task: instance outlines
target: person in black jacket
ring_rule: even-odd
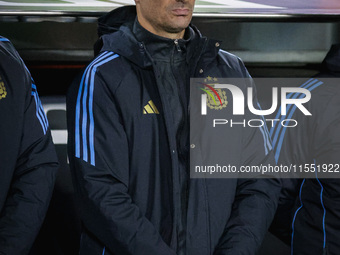
[[[58,164],[57,158],[46,118],[39,99],[36,86],[28,70],[17,52],[7,38],[0,37],[0,132],[0,233],[0,255],[21,255],[28,254],[45,216],[52,193]]]
[[[96,45],[97,56],[86,69],[80,80],[71,87],[67,98],[69,139],[69,157],[76,190],[81,204],[81,218],[83,225],[80,254],[120,254],[199,255],[256,254],[276,209],[280,183],[277,179],[207,179],[201,178],[189,179],[189,150],[195,146],[189,146],[189,113],[188,109],[190,77],[232,77],[239,78],[250,77],[241,60],[237,57],[220,49],[220,43],[202,36],[194,25],[189,26],[195,0],[136,0],[136,5],[116,9],[99,19],[99,30],[100,39]],[[225,161],[255,165],[274,163],[273,156],[266,131],[259,128],[245,129],[239,128],[223,137],[228,143]],[[247,87],[243,86],[241,91],[246,91]]]
[[[308,80],[300,86],[311,91],[311,100],[306,104],[306,108],[311,112],[312,116],[307,117],[292,107],[286,116],[282,116],[281,119],[290,118],[297,120],[299,124],[294,128],[281,128],[276,124],[270,131],[277,163],[287,165],[292,164],[298,166],[298,173],[294,176],[298,178],[283,179],[279,205],[273,223],[270,228],[272,232],[291,247],[291,254],[298,255],[306,254],[311,255],[339,255],[340,246],[338,239],[340,232],[340,183],[339,179],[340,175],[340,90],[339,82],[340,70],[340,45],[333,45],[323,62],[321,72],[313,78]],[[305,178],[308,171],[309,178]]]

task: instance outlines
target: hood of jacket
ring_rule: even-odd
[[[132,62],[143,68],[152,66],[152,61],[148,55],[145,48],[144,42],[138,41],[133,32],[133,28],[137,15],[135,6],[125,6],[113,10],[98,19],[98,33],[99,39],[94,46],[95,56],[101,51],[111,51],[120,55]],[[199,31],[194,25],[190,24],[191,27],[195,34],[195,39],[197,42],[194,47],[191,47],[187,54],[188,60],[189,58],[198,59],[193,57],[197,52],[201,52],[204,47],[205,42],[208,41],[206,37],[203,37]],[[214,51],[211,55],[217,56],[218,51],[214,47]],[[210,44],[216,42],[208,42]]]
[[[340,44],[334,44],[329,51],[326,56],[322,63],[321,72],[324,75],[339,77],[340,75]]]
[[[146,53],[144,49],[144,45],[136,39],[132,31],[133,24],[136,17],[136,6],[125,6],[116,9],[106,14],[98,19],[98,34],[99,38],[94,47],[94,52],[96,56],[102,51],[111,51],[125,57],[134,63],[142,67],[146,67],[152,64],[148,58],[146,57]]]

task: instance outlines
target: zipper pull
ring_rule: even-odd
[[[176,39],[175,38],[174,43],[176,47],[178,52],[181,52],[181,49],[178,42],[178,39]]]

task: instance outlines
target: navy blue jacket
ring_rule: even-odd
[[[290,106],[286,117],[282,115],[281,119],[290,118],[297,120],[298,126],[294,128],[282,128],[276,124],[270,131],[277,164],[294,165],[311,168],[310,164],[315,164],[317,171],[309,173],[309,178],[304,179],[307,173],[297,173],[300,179],[283,179],[279,206],[271,228],[272,232],[292,247],[292,254],[303,254],[314,255],[329,254],[334,255],[339,254],[340,246],[339,242],[340,226],[340,184],[339,180],[340,172],[339,166],[340,162],[340,89],[339,83],[340,69],[340,45],[333,45],[322,64],[322,72],[315,77],[307,80],[300,86],[311,91],[311,100],[304,106],[311,112],[312,116],[304,116],[301,111]],[[324,172],[325,166],[330,170]]]
[[[136,40],[131,30],[136,16],[134,7],[119,8],[100,19],[101,41],[96,45],[100,47],[99,54],[87,68],[80,81],[70,89],[68,99],[69,155],[76,188],[81,204],[81,217],[84,228],[81,241],[80,254],[148,254],[173,255],[184,251],[178,249],[178,223],[181,213],[179,208],[181,197],[187,195],[186,247],[184,253],[198,255],[255,254],[270,223],[276,209],[280,183],[274,179],[190,179],[187,194],[181,194],[176,138],[169,105],[162,82],[166,78],[159,75],[158,67],[149,56],[144,44]],[[248,73],[240,59],[219,49],[219,43],[201,36],[196,28],[192,27],[197,34],[199,42],[197,48],[189,48],[187,53],[190,77],[248,77]],[[272,152],[265,152],[264,139],[259,129],[255,129],[252,133],[244,134],[240,131],[236,135],[238,143],[233,144],[235,151],[226,158],[241,164],[256,164],[273,162]],[[175,44],[168,45],[175,50]]]
[[[0,255],[28,254],[36,236],[44,219],[53,190],[58,163],[47,120],[38,97],[37,89],[25,65],[11,43],[6,38],[0,37],[0,156]]]

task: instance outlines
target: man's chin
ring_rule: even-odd
[[[169,25],[166,29],[168,33],[179,33],[186,29],[189,26],[190,22],[184,22],[180,24],[177,23],[177,24],[170,27]]]

